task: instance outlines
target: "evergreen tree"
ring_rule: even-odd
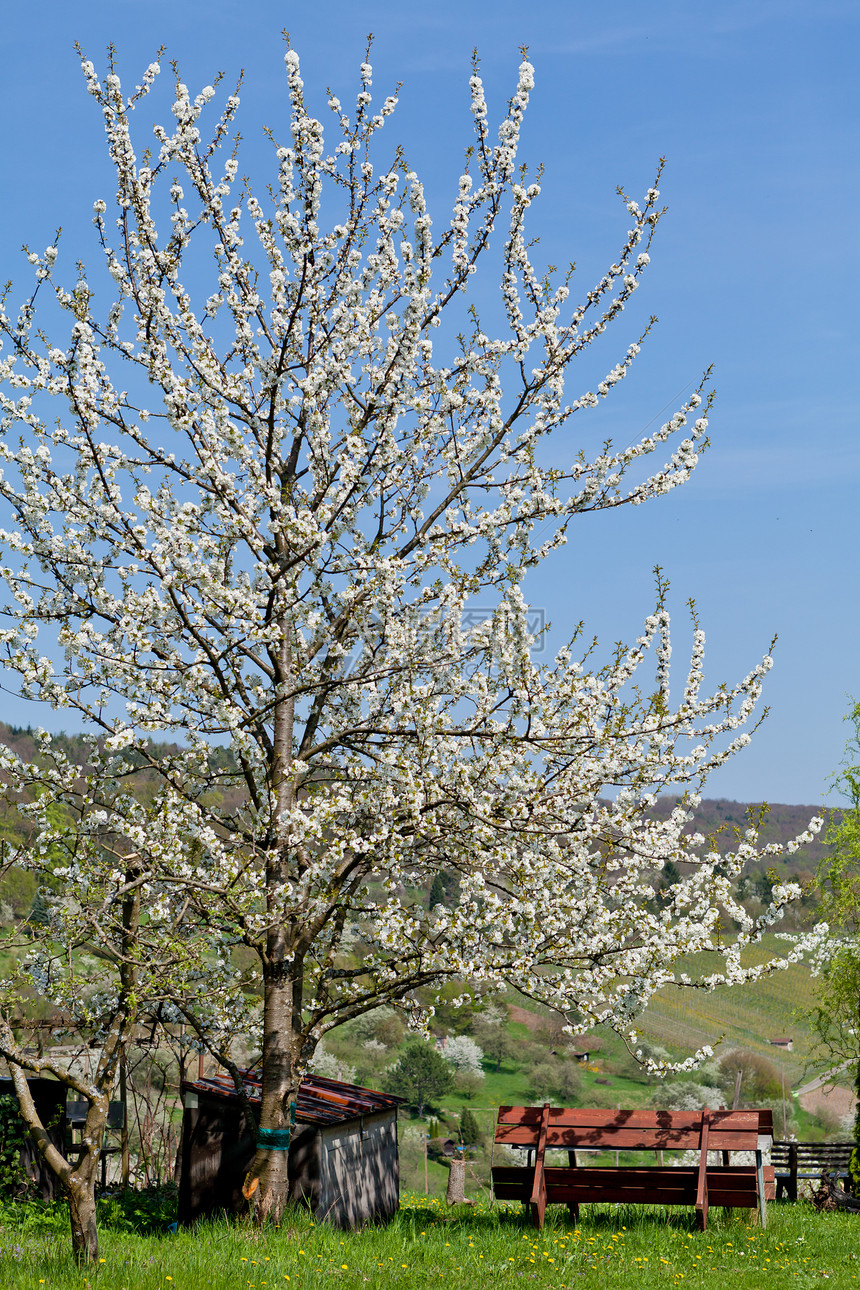
[[[447,905],[445,882],[444,884],[441,872],[437,872],[434,876],[428,900],[428,910],[432,911],[437,905]]]
[[[482,1142],[483,1138],[475,1116],[471,1109],[466,1108],[462,1115],[459,1130],[459,1136],[461,1143],[465,1146],[473,1146],[478,1145]]]
[[[408,1105],[416,1106],[419,1117],[423,1115],[425,1106],[447,1093],[453,1082],[454,1073],[452,1069],[432,1046],[424,1042],[416,1040],[408,1044],[396,1066],[390,1071],[386,1080],[386,1091],[404,1098]]]

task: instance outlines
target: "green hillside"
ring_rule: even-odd
[[[790,1130],[807,1140],[844,1137],[844,1129],[833,1121],[805,1112],[791,1092],[811,1077],[812,1037],[803,1015],[814,999],[815,983],[807,966],[800,963],[749,986],[715,990],[662,991],[654,1000],[638,1024],[640,1037],[649,1044],[667,1050],[673,1059],[682,1059],[705,1044],[715,1047],[717,1059],[733,1047],[753,1052],[769,1062],[777,1087],[769,1102],[778,1126],[782,1109],[779,1087],[784,1079]],[[423,1145],[425,1127],[432,1138],[457,1137],[461,1117],[467,1109],[472,1112],[484,1138],[481,1146],[473,1151],[469,1168],[473,1184],[486,1183],[494,1125],[499,1104],[534,1104],[545,1099],[535,1088],[535,1070],[555,1052],[561,1052],[564,1042],[548,1011],[539,1011],[527,1001],[512,995],[507,1000],[510,1011],[506,1025],[511,1047],[497,1070],[495,1061],[484,1059],[484,1079],[466,1094],[453,1089],[430,1111],[431,1120],[416,1123],[406,1114],[402,1115],[401,1163],[405,1184],[423,1192],[425,1183]],[[638,1067],[617,1035],[598,1028],[577,1039],[575,1046],[592,1050],[588,1063],[577,1066],[575,1093],[563,1100],[548,1090],[545,1095],[557,1104],[630,1108],[652,1106],[664,1084]],[[448,1174],[442,1163],[428,1161],[426,1183],[432,1195],[444,1192]],[[773,936],[749,958],[759,962],[774,953],[784,953],[785,945]],[[793,1052],[771,1045],[771,1039],[791,1037]],[[731,1089],[724,1090],[718,1104],[731,1104]],[[666,1084],[698,1078],[694,1076],[667,1077]],[[701,1077],[706,1085],[714,1081],[707,1069]],[[385,1081],[384,1069],[379,1070],[375,1082]],[[331,1048],[340,1047],[332,1035]]]
[[[760,981],[741,987],[719,988],[709,993],[702,990],[674,989],[661,991],[653,1000],[639,1024],[640,1034],[674,1052],[691,1052],[705,1044],[715,1045],[721,1041],[723,1047],[742,1047],[760,1053],[776,1064],[793,1084],[800,1082],[812,1054],[812,1035],[802,1015],[813,1003],[815,983],[806,964],[795,964]],[[771,954],[785,954],[785,944],[770,936],[761,947],[749,953],[749,964],[765,961]],[[791,1036],[793,1043],[793,1052],[774,1048],[770,1040]]]

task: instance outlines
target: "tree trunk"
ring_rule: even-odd
[[[17,1047],[13,1041],[7,1049],[7,1057],[21,1115],[38,1150],[61,1184],[69,1206],[73,1254],[79,1264],[91,1263],[98,1258],[98,1242],[96,1221],[95,1188],[109,1105],[106,1093],[90,1104],[83,1132],[83,1146],[78,1163],[74,1168],[51,1141],[37,1113],[25,1071],[16,1061]],[[92,1092],[76,1082],[67,1085],[80,1095]],[[51,1074],[62,1074],[52,1067]]]
[[[264,1009],[264,1031],[260,1127],[266,1135],[275,1134],[282,1140],[274,1145],[259,1145],[243,1188],[243,1194],[251,1202],[256,1223],[280,1222],[288,1197],[288,1141],[294,1115],[290,1111],[297,1101],[300,1080],[298,1070],[300,1057],[298,1032],[301,1027],[302,978],[300,966],[293,965],[295,974],[283,970],[283,963],[271,963],[266,974]]]
[[[456,1204],[463,1204],[474,1205],[474,1201],[466,1198],[465,1191],[465,1174],[466,1164],[465,1159],[455,1159],[450,1160],[450,1169],[446,1195],[446,1201],[449,1206]]]
[[[301,1074],[303,1013],[304,955],[294,920],[284,918],[289,902],[284,895],[290,880],[291,848],[288,815],[296,804],[296,789],[292,774],[293,752],[294,699],[278,698],[274,709],[272,787],[275,795],[277,844],[269,851],[266,864],[266,901],[271,923],[267,933],[263,963],[264,995],[262,1085],[258,1141],[255,1157],[242,1190],[252,1204],[256,1223],[279,1222],[288,1200],[288,1144],[294,1118]],[[291,621],[284,617],[279,621],[280,637],[275,679],[278,686],[287,686],[292,675]],[[283,558],[289,554],[281,537],[278,551]]]
[[[98,1258],[98,1239],[96,1217],[95,1184],[95,1168],[83,1172],[76,1170],[69,1178],[66,1189],[70,1215],[72,1244],[74,1258],[78,1264],[94,1263]]]
[[[849,1162],[849,1171],[851,1191],[855,1196],[860,1197],[860,1056],[858,1054],[855,1071],[855,1089],[858,1099],[855,1109],[855,1116],[853,1130],[854,1147]],[[858,1025],[860,1025],[860,999],[858,999],[857,1015]]]
[[[277,1224],[281,1221],[288,1199],[289,1184],[288,1175],[288,1151],[265,1149],[258,1147],[250,1175],[244,1191],[252,1206],[255,1224],[260,1225],[270,1222]]]

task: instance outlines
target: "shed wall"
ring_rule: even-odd
[[[395,1112],[388,1111],[322,1128],[297,1124],[288,1156],[289,1201],[307,1205],[319,1218],[344,1229],[391,1217],[399,1206],[399,1169]],[[218,1213],[241,1213],[248,1207],[240,1189],[254,1156],[254,1139],[239,1103],[199,1093],[197,1106],[184,1108],[179,1183],[179,1221],[185,1225]]]
[[[253,1141],[240,1105],[223,1099],[210,1099],[200,1096],[197,1107],[185,1107],[181,1139],[178,1217],[180,1223],[189,1224],[200,1218],[221,1213],[240,1213],[246,1206],[241,1187],[254,1153]]]
[[[393,1216],[399,1205],[399,1162],[395,1113],[388,1111],[320,1130],[320,1192],[317,1216],[342,1229],[351,1229],[372,1221],[384,1220]]]
[[[255,1153],[253,1133],[240,1106],[224,1099],[201,1096],[197,1106],[184,1109],[180,1158],[179,1201],[178,1217],[181,1224],[190,1224],[201,1218],[221,1213],[241,1214],[248,1208],[241,1189]],[[289,1195],[290,1201],[307,1204],[315,1211],[319,1197],[319,1132],[312,1126],[297,1125],[291,1142],[288,1160]]]

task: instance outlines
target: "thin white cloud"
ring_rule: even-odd
[[[780,446],[772,444],[727,446],[719,443],[719,435],[696,472],[696,484],[700,492],[724,494],[753,490],[761,492],[791,488],[815,489],[860,480],[860,456],[855,443],[836,442],[830,444],[818,438],[812,430],[808,442]]]
[[[857,17],[856,5],[845,0],[822,0],[812,8],[806,0],[761,0],[753,6],[747,0],[715,7],[691,6],[686,2],[650,11],[650,20],[631,23],[604,23],[567,39],[559,40],[557,28],[551,40],[541,41],[534,47],[558,54],[571,55],[649,50],[689,48],[692,41],[700,46],[703,40],[736,37],[743,32],[795,22],[802,24],[813,21],[820,27],[827,20]]]

